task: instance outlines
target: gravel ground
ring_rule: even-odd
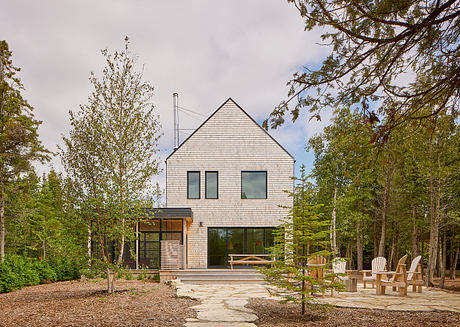
[[[119,291],[112,295],[105,294],[106,280],[89,280],[83,281],[60,282],[51,284],[28,287],[6,294],[0,294],[0,326],[45,326],[49,327],[56,326],[183,326],[186,317],[196,317],[196,312],[188,307],[199,304],[196,300],[177,298],[175,290],[165,285],[149,281],[127,280],[117,280],[117,287]]]
[[[450,326],[448,327],[460,326],[460,314],[449,312],[408,312],[362,309],[338,308],[333,308],[329,309],[325,312],[319,311],[314,311],[307,309],[307,313],[302,317],[299,304],[281,304],[274,300],[254,299],[250,299],[249,304],[245,306],[254,310],[259,318],[256,323],[258,327],[279,327],[322,326],[345,326],[349,327],[360,326],[405,326]]]

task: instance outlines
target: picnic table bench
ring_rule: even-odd
[[[274,261],[269,258],[273,255],[267,254],[229,254],[229,261],[232,271],[233,269],[233,265],[236,264],[247,264],[258,265],[273,264]]]

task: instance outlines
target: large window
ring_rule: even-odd
[[[267,227],[240,227],[218,228],[209,228],[208,229],[208,267],[228,267],[228,254],[252,254],[257,255],[264,254],[268,254],[267,248],[273,246],[274,240],[273,228]]]
[[[214,171],[206,171],[205,176],[205,198],[208,199],[217,199],[218,197],[218,172]]]
[[[198,171],[188,171],[187,174],[187,198],[190,199],[200,199],[200,172]]]
[[[241,199],[267,199],[267,171],[241,171]]]

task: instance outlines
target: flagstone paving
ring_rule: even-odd
[[[177,289],[177,296],[182,297],[188,297],[200,300],[202,304],[191,307],[197,311],[197,318],[188,318],[185,327],[206,327],[210,326],[223,327],[255,327],[254,321],[258,319],[253,311],[245,307],[249,298],[257,298],[276,299],[271,297],[264,285],[256,284],[232,284],[220,285],[216,284],[202,285],[183,284],[178,279],[172,282]],[[375,309],[405,311],[430,311],[439,310],[456,312],[460,313],[460,294],[448,292],[431,288],[423,288],[423,293],[418,293],[408,290],[408,297],[399,297],[396,292],[387,291],[387,294],[377,296],[374,289],[364,289],[360,284],[357,292],[347,292],[335,293],[333,297],[329,295],[317,298],[318,302],[344,307]]]
[[[364,289],[362,285],[358,285],[358,292],[342,292],[338,294],[334,294],[334,297],[326,296],[319,301],[341,307],[378,309],[402,311],[432,311],[436,310],[457,312],[460,313],[460,293],[449,292],[434,288],[427,288],[423,287],[422,293],[412,292],[412,288],[409,289],[406,297],[399,297],[396,292],[392,292],[391,288],[387,288],[387,294],[383,295],[375,295],[376,290],[371,288]]]

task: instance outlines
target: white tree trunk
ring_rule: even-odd
[[[333,206],[331,220],[330,234],[331,248],[331,249],[335,258],[338,254],[337,244],[336,233],[336,220],[337,192],[337,186],[334,187]]]
[[[381,235],[379,245],[378,256],[383,257],[385,256],[385,251],[386,229],[386,222],[387,214],[388,202],[390,185],[390,181],[391,177],[390,168],[386,168],[385,171],[385,182],[383,198],[382,218],[381,227]]]

